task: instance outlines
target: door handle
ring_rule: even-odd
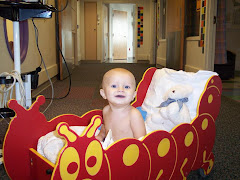
[[[215,16],[214,15],[213,24],[216,24],[217,22],[217,17]]]

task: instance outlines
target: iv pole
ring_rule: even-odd
[[[21,74],[21,68],[20,51],[20,35],[19,22],[17,21],[13,21],[13,34],[14,44],[13,42],[14,48],[14,69]],[[16,99],[18,102],[18,104],[21,98],[19,84],[20,83],[16,82],[15,87],[16,95]]]

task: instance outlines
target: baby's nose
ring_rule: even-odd
[[[120,86],[118,87],[118,91],[122,92],[123,90],[124,92],[124,88]]]

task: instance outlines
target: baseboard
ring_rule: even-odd
[[[70,63],[74,64],[74,57],[68,57],[70,58],[65,58],[66,62],[69,63]]]
[[[36,97],[38,95],[44,90],[51,85],[50,84],[50,83],[46,73],[46,71],[43,67],[41,72],[39,72],[39,78],[38,85],[37,89],[32,90],[32,97]],[[57,64],[54,64],[54,65],[47,67],[47,70],[50,77],[53,83],[54,82],[57,80],[58,71],[58,68]]]
[[[150,60],[150,55],[148,54],[138,54],[137,57],[138,60]]]
[[[202,69],[199,69],[199,68],[188,65],[185,65],[185,71],[188,72],[196,72],[200,70]]]
[[[166,59],[165,58],[157,57],[157,64],[162,66],[166,66]]]
[[[83,64],[90,64],[97,63],[101,63],[101,61],[99,60],[81,60],[80,62]]]
[[[160,69],[166,67],[161,65],[159,65],[161,64],[156,64],[156,68]]]
[[[37,87],[37,89],[32,90],[32,96],[33,98],[36,97],[43,91],[50,86],[50,82],[48,81],[45,82]],[[56,82],[58,78],[57,77],[56,75],[55,77],[51,78],[52,83]]]
[[[57,75],[58,73],[58,66],[59,65],[55,64],[54,65],[47,67],[47,70],[50,77],[51,78]],[[46,72],[44,68],[43,67],[41,72],[39,72],[39,82],[38,84],[40,85],[49,80],[48,79]]]
[[[148,60],[137,60],[137,63],[144,63],[149,64],[151,62]]]

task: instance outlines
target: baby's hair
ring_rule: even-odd
[[[127,73],[131,76],[133,77],[135,84],[135,88],[137,84],[136,83],[136,79],[132,72],[124,68],[114,68],[112,69],[111,69],[104,73],[101,84],[100,85],[100,89],[104,88],[103,87],[103,83],[105,78],[108,72],[109,73],[111,71],[121,71]]]

